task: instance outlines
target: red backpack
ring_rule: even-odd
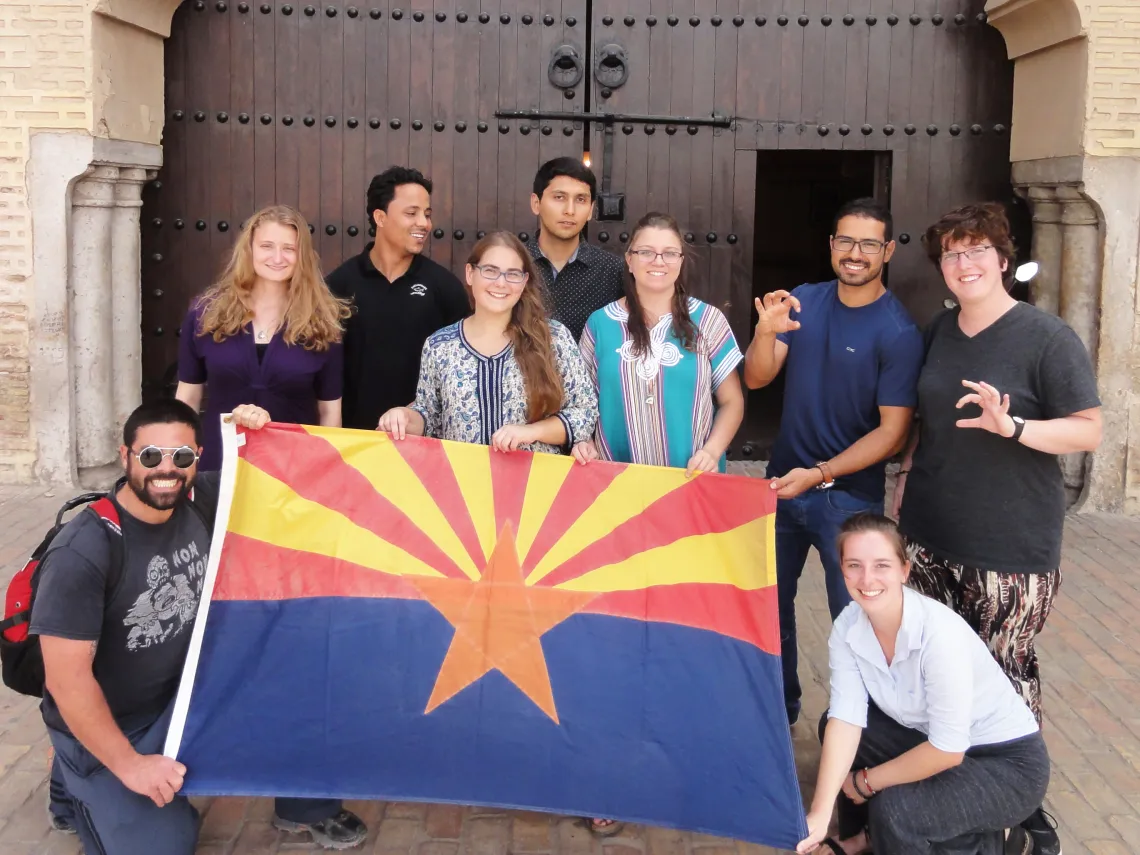
[[[0,657],[4,684],[21,694],[42,697],[44,686],[44,668],[39,637],[28,635],[33,604],[40,579],[40,564],[50,545],[65,525],[64,516],[73,509],[86,505],[82,513],[93,513],[103,522],[110,539],[112,554],[111,568],[106,587],[109,596],[115,590],[122,573],[123,542],[118,511],[107,493],[86,493],[67,501],[58,513],[54,525],[34,551],[26,564],[10,581],[6,595],[4,617],[0,624]]]

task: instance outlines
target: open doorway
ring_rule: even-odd
[[[842,203],[868,195],[885,202],[889,201],[890,173],[890,152],[858,151],[789,151],[758,151],[753,271],[753,298],[760,298],[773,290],[790,290],[803,283],[833,280],[828,243],[833,216]],[[770,386],[747,393],[747,410],[738,445],[743,459],[766,459],[778,430],[783,397],[784,382],[782,373]]]

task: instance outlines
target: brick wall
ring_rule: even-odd
[[[90,7],[94,0],[40,0],[28,3],[0,0],[0,484],[31,480],[35,448],[29,425],[28,320],[34,295],[30,217],[25,176],[30,132],[37,130],[92,130]]]
[[[1092,155],[1123,155],[1140,156],[1140,4],[1135,0],[1116,0],[1092,5],[1087,14],[1090,58],[1089,90],[1086,105],[1086,124],[1085,143],[1086,153]]]

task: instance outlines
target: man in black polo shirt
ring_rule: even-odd
[[[393,166],[372,179],[367,194],[367,212],[376,229],[376,239],[358,256],[348,259],[326,278],[330,289],[339,297],[352,299],[356,310],[346,323],[344,342],[345,380],[342,407],[342,424],[347,428],[376,429],[381,415],[392,407],[409,405],[415,398],[422,347],[428,335],[467,316],[471,309],[465,288],[450,271],[421,254],[431,228],[431,182],[415,169]]]
[[[527,247],[552,297],[552,317],[563,323],[578,341],[587,320],[593,312],[622,297],[624,292],[625,268],[621,258],[582,241],[582,232],[592,213],[596,194],[596,177],[580,160],[570,157],[560,157],[543,164],[535,176],[531,201],[532,212],[539,217],[540,227],[536,237]]]

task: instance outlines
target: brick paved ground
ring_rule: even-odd
[[[1140,612],[1140,519],[1081,515],[1068,520],[1062,593],[1041,643],[1045,689],[1046,736],[1055,765],[1049,801],[1060,822],[1067,855],[1126,855],[1140,851],[1140,632],[1133,621]],[[602,844],[572,820],[534,814],[424,805],[364,803],[351,805],[371,826],[369,841],[362,851],[382,855],[495,855],[771,855],[773,850],[700,835],[634,827]],[[0,848],[2,855],[73,855],[79,851],[75,838],[48,832],[46,817],[47,744],[37,709],[31,701],[0,688]],[[201,802],[205,818],[199,855],[261,855],[310,851],[304,840],[276,832],[269,823],[272,807],[267,800],[219,799]],[[818,563],[810,565],[801,597],[801,665],[805,672],[805,714],[794,736],[800,776],[810,786],[819,758],[812,727],[825,706],[827,614]],[[36,543],[67,491],[38,488],[0,488],[0,581],[4,582]]]

